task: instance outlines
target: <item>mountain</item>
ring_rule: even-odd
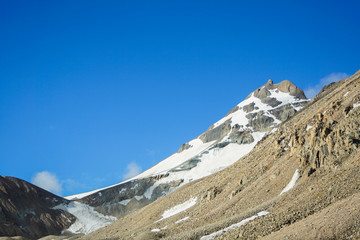
[[[87,234],[105,226],[116,220],[153,202],[163,196],[188,183],[219,171],[229,166],[251,151],[254,147],[265,135],[270,133],[279,123],[288,119],[304,106],[308,101],[302,91],[289,81],[284,81],[275,85],[270,79],[266,84],[253,92],[242,102],[236,106],[222,119],[214,124],[204,133],[197,138],[187,143],[183,144],[177,152],[148,170],[133,178],[116,185],[86,193],[67,197],[68,200],[60,198],[45,191],[41,190],[43,194],[37,194],[40,190],[34,186],[29,190],[13,197],[17,201],[14,207],[14,211],[27,213],[22,208],[22,204],[31,204],[25,209],[36,209],[35,217],[42,218],[37,212],[46,212],[52,217],[59,215],[68,217],[57,221],[59,223],[49,224],[57,231],[40,230],[33,233],[31,229],[40,228],[44,225],[41,221],[34,224],[22,221],[22,217],[15,219],[12,225],[8,225],[9,219],[8,215],[2,218],[1,224],[3,231],[0,235],[9,236],[19,235],[31,238],[52,234],[58,235],[61,229],[68,233],[80,234],[79,233]],[[27,231],[14,231],[16,225],[20,229],[24,226],[30,226]],[[57,199],[49,203],[47,199]],[[29,183],[23,181],[22,184],[29,185]],[[0,197],[5,200],[8,195]],[[3,179],[11,179],[7,177]]]
[[[67,212],[61,210],[53,209],[56,205],[69,203],[70,201],[57,196],[38,187],[18,178],[1,176],[0,177],[0,236],[24,236],[32,239],[51,234],[59,234],[65,229],[69,228],[75,221],[75,217]]]
[[[71,222],[62,228],[65,235],[54,234],[41,239],[203,239],[355,239],[360,238],[360,193],[360,150],[360,70],[354,76],[326,86],[313,100],[307,100],[302,90],[287,80],[275,85],[271,80],[254,91],[242,102],[236,106],[223,118],[198,137],[182,145],[177,152],[146,171],[135,177],[115,185],[62,199],[58,196],[56,201],[46,203],[47,193],[37,195],[27,190],[25,195],[14,196],[15,207],[20,210],[23,204],[31,204],[32,209],[56,210],[67,215]],[[0,218],[0,228],[9,231],[8,216]],[[4,232],[8,236],[20,235],[34,238],[22,232]],[[14,219],[13,226],[29,226],[20,224],[19,219]],[[0,195],[2,204],[8,195]],[[10,193],[15,186],[10,186],[6,191]]]
[[[67,198],[92,206],[97,211],[105,215],[111,215],[117,217],[122,217],[153,202],[163,196],[188,183],[219,171],[229,166],[251,151],[260,140],[280,123],[290,118],[308,102],[302,90],[289,81],[285,81],[274,85],[271,79],[266,84],[253,92],[242,102],[236,106],[223,118],[214,124],[205,132],[198,137],[182,145],[179,151],[137,176],[114,186],[68,197]]]
[[[0,239],[2,240],[1,236],[21,236],[27,239],[38,239],[45,236],[52,235],[63,235],[68,239],[76,237],[79,234],[87,234],[111,223],[117,219],[111,216],[106,216],[96,211],[91,206],[62,198],[23,180],[14,177],[0,176]]]
[[[87,235],[85,239],[252,239],[360,239],[360,161],[360,70],[355,75],[327,86],[299,112],[279,125],[276,130],[262,138],[249,154],[239,157],[235,163],[219,172],[193,181],[150,204],[121,218],[111,225]],[[220,135],[231,142],[231,131],[226,130],[226,121],[230,118],[235,122],[239,110],[251,103],[246,101],[246,105],[240,105],[226,117],[215,124],[199,139],[201,140],[213,130],[225,123]],[[259,107],[255,94],[272,96],[272,90],[265,86],[252,93],[248,98],[256,101],[254,107]],[[255,130],[252,125],[251,135],[254,139]],[[214,144],[224,143],[223,138]]]

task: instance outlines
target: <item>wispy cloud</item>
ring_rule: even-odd
[[[62,194],[62,185],[56,175],[47,171],[43,171],[35,174],[31,181],[33,184],[38,186],[46,190],[55,194],[60,195]]]
[[[141,167],[135,163],[133,162],[132,162],[128,164],[126,168],[127,172],[123,175],[123,179],[128,179],[137,175],[141,172]]]
[[[305,94],[308,98],[312,98],[316,96],[316,94],[318,94],[323,87],[333,82],[336,82],[342,79],[350,77],[349,76],[349,75],[345,73],[331,73],[325,77],[321,79],[320,79],[319,83],[314,86],[312,86],[305,90]]]

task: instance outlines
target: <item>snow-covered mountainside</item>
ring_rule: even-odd
[[[75,200],[89,205],[102,214],[120,217],[144,206],[169,193],[181,186],[192,181],[222,170],[232,164],[251,151],[254,147],[266,134],[270,134],[278,124],[292,116],[308,102],[303,91],[287,80],[275,85],[270,79],[265,85],[251,93],[245,100],[236,106],[223,118],[214,124],[205,132],[198,137],[182,145],[179,151],[137,176],[113,186],[67,197],[67,199]]]

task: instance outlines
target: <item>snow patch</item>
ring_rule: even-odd
[[[132,199],[127,199],[120,201],[119,204],[126,206],[131,200]]]
[[[353,106],[353,108],[359,107],[360,105],[360,103],[354,103]]]
[[[158,222],[175,215],[186,210],[190,208],[196,204],[197,198],[190,198],[189,200],[181,204],[175,206],[167,210],[165,210],[163,214],[161,219],[156,222]]]
[[[346,97],[348,95],[350,91],[347,92],[342,96]]]
[[[148,188],[144,194],[144,195],[147,199],[151,199],[152,194],[154,190],[159,184],[158,182],[155,182],[152,186]]]
[[[167,229],[168,226],[166,226],[160,229],[156,228],[151,230],[151,232],[160,232],[160,230],[164,230]]]
[[[269,134],[275,133],[277,130],[277,128],[273,128],[270,132]]]
[[[297,168],[291,180],[288,184],[282,191],[280,194],[281,196],[284,192],[285,193],[294,187],[296,182],[300,177],[300,174],[298,169]]]
[[[314,127],[310,125],[307,125],[306,130],[307,131],[308,131]]]
[[[175,224],[177,224],[185,221],[189,219],[188,215],[187,217],[186,217],[175,222]]]
[[[230,230],[237,228],[238,228],[251,221],[259,217],[264,216],[270,213],[266,211],[262,211],[258,213],[256,213],[258,214],[251,217],[247,218],[243,220],[238,223],[232,225],[226,228],[213,233],[212,234],[201,237],[200,240],[210,240],[214,239],[219,236],[224,234]]]
[[[142,196],[135,195],[137,196],[134,196],[135,199],[139,201],[140,200],[144,198],[144,196],[140,195]]]
[[[73,233],[82,233],[87,234],[92,232],[100,228],[104,227],[108,225],[118,218],[111,216],[106,216],[94,210],[94,208],[86,204],[81,203],[77,202],[72,202],[68,204],[61,204],[54,207],[54,209],[59,209],[70,213],[77,218],[74,224],[71,225],[67,230]]]

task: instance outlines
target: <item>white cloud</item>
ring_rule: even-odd
[[[31,181],[33,184],[55,194],[60,195],[61,195],[62,191],[62,185],[59,181],[55,174],[53,174],[47,171],[43,171],[35,174]]]
[[[123,175],[123,179],[128,179],[137,175],[141,172],[141,167],[135,163],[133,162],[131,163],[129,163],[126,168],[127,170],[127,172]]]
[[[306,97],[311,98],[312,98],[317,94],[318,94],[323,87],[333,82],[336,82],[342,79],[350,77],[349,76],[349,75],[345,73],[332,73],[321,79],[317,85],[310,87],[309,88],[305,90],[305,93]]]

